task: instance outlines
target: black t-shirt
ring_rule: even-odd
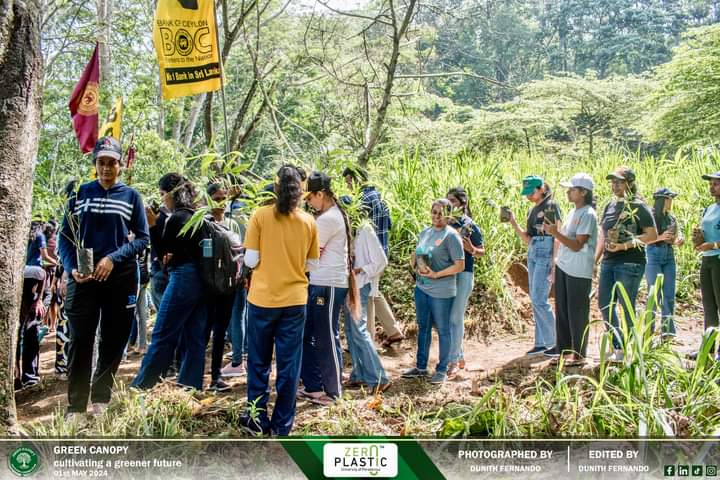
[[[202,248],[200,244],[202,236],[200,227],[194,234],[191,230],[180,236],[181,230],[194,214],[192,210],[182,208],[174,211],[165,223],[164,229],[160,243],[158,246],[157,251],[160,258],[169,253],[173,254],[172,258],[169,263],[170,266],[175,266],[189,262],[199,262],[202,257]]]
[[[545,217],[549,214],[554,216],[556,220],[562,220],[561,211],[558,205],[552,199],[549,195],[545,199],[529,210],[527,222],[527,234],[532,237],[541,236],[551,236],[545,233],[544,228]]]
[[[655,226],[654,218],[648,206],[639,200],[632,200],[627,208],[624,201],[613,201],[606,206],[603,213],[601,224],[605,238],[605,246],[608,242],[619,243],[627,242],[642,234],[644,229]],[[610,263],[629,263],[646,264],[645,250],[642,244],[624,251],[610,252],[605,249],[603,255],[603,261]]]

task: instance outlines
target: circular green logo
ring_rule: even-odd
[[[8,464],[11,471],[17,475],[23,477],[33,474],[39,468],[39,458],[36,452],[30,448],[26,447],[19,447],[12,452],[9,457]]]

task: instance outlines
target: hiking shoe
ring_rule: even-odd
[[[96,416],[100,416],[107,410],[108,406],[108,403],[103,403],[95,402],[97,403],[92,403],[92,415],[98,417]]]
[[[622,363],[624,359],[624,354],[622,350],[620,349],[616,349],[613,353],[613,354],[608,357],[608,361],[611,363]]]
[[[417,367],[413,367],[413,368],[407,370],[401,374],[401,378],[410,378],[427,377],[428,373],[427,369],[418,369]]]
[[[555,347],[553,347],[548,349],[543,352],[543,355],[550,358],[558,358],[560,355],[560,351]]]
[[[436,371],[431,378],[429,382],[432,384],[443,384],[447,379],[447,374],[442,372],[438,372]]]
[[[218,392],[225,392],[231,390],[232,388],[231,386],[221,380],[217,380],[212,382],[211,383],[208,390],[220,393]]]
[[[545,347],[535,347],[527,352],[526,351],[526,356],[533,356],[542,354],[548,349]]]
[[[246,375],[246,370],[242,363],[237,365],[233,365],[233,363],[228,363],[221,371],[221,376],[225,378],[240,377]]]

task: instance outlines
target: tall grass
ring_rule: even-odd
[[[512,263],[523,258],[526,250],[509,225],[499,222],[498,205],[508,205],[521,223],[532,205],[520,195],[521,180],[526,174],[542,175],[553,189],[556,198],[566,215],[571,207],[559,182],[578,172],[590,173],[596,184],[595,195],[599,217],[611,197],[610,185],[604,178],[619,165],[627,165],[635,170],[641,194],[652,208],[652,194],[657,188],[668,187],[680,194],[674,201],[673,209],[687,242],[676,250],[678,267],[678,294],[680,298],[692,298],[697,288],[698,256],[694,251],[690,240],[692,228],[698,224],[702,210],[713,201],[708,192],[707,184],[700,175],[720,170],[719,155],[678,155],[659,159],[620,152],[607,152],[582,160],[557,158],[541,154],[531,156],[526,153],[508,150],[482,155],[463,153],[449,157],[425,157],[416,153],[383,158],[374,165],[373,178],[391,206],[394,224],[391,234],[391,257],[396,261],[407,261],[419,232],[430,223],[430,204],[435,198],[444,197],[449,188],[460,185],[468,191],[474,216],[485,236],[487,256],[476,264],[476,281],[499,298],[507,300],[508,296],[505,274]]]

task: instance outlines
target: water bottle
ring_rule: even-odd
[[[213,256],[213,248],[212,239],[204,239],[202,242],[203,253],[203,257],[206,258],[212,258]]]

